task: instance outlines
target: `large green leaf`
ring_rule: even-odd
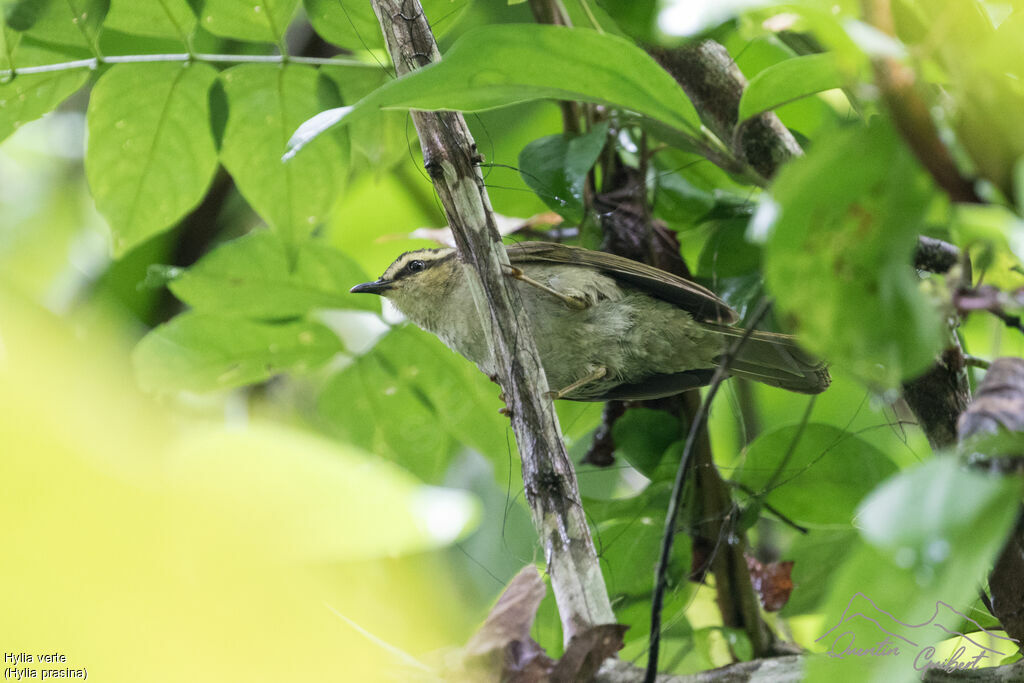
[[[453,455],[452,438],[477,450],[506,471],[509,457],[515,457],[514,442],[509,434],[507,419],[499,415],[498,387],[492,384],[471,364],[444,347],[436,338],[412,326],[405,326],[391,331],[369,351],[335,376],[323,392],[318,409],[330,428],[347,440],[394,460],[429,481],[439,482]]]
[[[319,399],[318,412],[325,425],[341,439],[398,463],[429,483],[440,483],[454,455],[453,441],[436,411],[436,406],[424,397],[413,374],[428,364],[416,362],[405,356],[396,364],[392,346],[403,346],[400,332],[389,334],[368,353],[358,358],[329,382]]]
[[[654,180],[654,196],[652,209],[655,215],[675,227],[691,227],[701,219],[714,207],[716,199],[713,193],[705,188],[697,187],[679,172],[658,170]]]
[[[371,3],[360,0],[302,0],[314,30],[327,41],[352,50],[381,49],[384,45],[382,33]],[[470,0],[423,0],[422,7],[431,24],[431,29],[436,37],[443,35],[448,27],[452,27],[463,10],[470,4]]]
[[[601,153],[607,137],[608,127],[607,123],[596,126],[586,134],[573,137],[562,135],[545,136],[528,144],[519,154],[519,170],[523,179],[549,207],[560,214],[571,224],[578,224],[583,220],[584,204],[584,188],[587,175]]]
[[[664,515],[643,515],[627,519],[616,520],[600,525],[595,535],[600,541],[602,568],[609,592],[614,601],[640,600],[649,602],[654,583],[654,569],[659,559],[664,531]],[[673,577],[685,577],[690,570],[691,560],[691,545],[680,538],[674,545],[668,574]]]
[[[319,241],[307,241],[300,245],[293,262],[280,235],[267,231],[258,231],[220,246],[172,281],[169,286],[177,297],[194,308],[203,312],[268,320],[296,317],[318,308],[340,308],[380,311],[378,298],[348,294],[351,287],[368,279],[360,267],[339,251]]]
[[[352,121],[382,108],[479,111],[537,99],[568,99],[599,103],[626,109],[659,122],[665,129],[696,134],[701,125],[696,111],[676,82],[645,52],[624,38],[589,30],[530,24],[487,26],[471,30],[457,40],[441,61],[388,83],[353,106],[322,112],[298,129],[289,144],[292,154],[333,125]]]
[[[738,216],[709,221],[711,231],[700,254],[697,274],[710,285],[712,290],[743,316],[760,298],[763,293],[761,248],[744,239],[749,216]]]
[[[184,41],[194,32],[197,24],[197,18],[189,0],[111,0],[111,7],[105,22],[106,27],[114,30],[146,36],[170,38],[175,38]]]
[[[113,232],[115,253],[121,255],[134,246],[171,226],[201,201],[216,169],[217,154],[209,123],[209,91],[216,79],[216,71],[207,64],[116,64],[99,81],[92,94],[87,114],[89,142],[85,163],[87,176],[98,208],[110,223]]]
[[[26,23],[24,30],[26,34],[44,43],[69,46],[93,53],[97,51],[104,20],[109,8],[110,0],[30,0],[40,5],[38,11],[34,10],[28,14],[32,21]]]
[[[937,312],[919,290],[910,259],[935,190],[897,134],[884,121],[876,120],[870,127],[845,129],[818,143],[807,156],[784,166],[771,190],[775,204],[766,204],[754,221],[755,229],[766,223],[766,213],[775,213],[773,229],[765,249],[765,279],[789,328],[799,331],[803,343],[828,361],[847,367],[860,377],[889,387],[926,369],[941,346],[940,321]]]
[[[202,25],[205,30],[223,37],[251,41],[272,42],[276,43],[282,40],[298,5],[298,0],[205,0],[202,13]]]
[[[280,162],[288,137],[297,124],[323,107],[326,102],[338,96],[332,85],[309,66],[239,65],[222,73],[229,105],[229,114],[221,149],[221,158],[248,203],[289,243],[301,241],[326,217],[340,190],[345,174],[348,153],[340,138],[334,135],[302,158],[286,164]]]
[[[897,467],[887,455],[868,443],[831,425],[811,423],[804,427],[786,426],[762,434],[748,448],[745,460],[735,479],[797,522],[808,524],[849,524],[860,501],[880,482],[897,471]]]
[[[362,119],[348,128],[351,147],[351,162],[354,169],[361,165],[366,166],[379,176],[400,162],[409,159],[410,132],[409,113],[404,111],[381,111]],[[320,71],[332,79],[340,91],[344,102],[355,102],[390,80],[390,75],[381,69],[362,66],[323,66]]]
[[[762,112],[767,111],[801,98],[830,89],[842,87],[847,80],[840,70],[836,56],[829,53],[822,53],[790,59],[768,67],[754,76],[743,93],[739,109],[739,120],[743,121]]]
[[[858,517],[866,544],[846,560],[832,583],[831,594],[820,612],[827,616],[817,645],[844,656],[815,658],[808,663],[808,679],[900,681],[920,680],[920,670],[914,668],[941,659],[927,649],[953,632],[963,622],[962,612],[977,600],[977,591],[1018,515],[1020,496],[1019,482],[965,470],[954,458],[939,458],[902,473],[879,487],[861,506]],[[887,638],[889,653],[885,656],[861,656],[846,654],[847,648],[867,649]],[[1011,641],[984,637],[980,642],[1007,656],[1017,649]],[[969,663],[980,650],[972,641],[960,640],[966,651],[959,661]],[[1001,657],[989,651],[981,666],[996,663]]]
[[[144,337],[134,351],[133,359],[140,384],[148,390],[160,392],[183,390],[200,392],[231,388],[263,381],[285,371],[303,372],[318,367],[342,350],[341,343],[335,334],[319,323],[302,321],[273,324],[198,312],[187,312],[156,328]]]
[[[863,543],[854,528],[811,529],[805,534],[800,535],[782,555],[782,560],[794,562],[791,577],[795,587],[790,598],[781,611],[782,615],[788,617],[817,611],[842,567],[844,559],[857,550]]]
[[[48,0],[3,0],[0,4],[3,14],[3,24],[14,31],[19,32],[27,31],[36,23],[48,7]]]
[[[20,75],[6,83],[0,84],[0,140],[5,139],[21,126],[53,110],[68,97],[82,87],[89,77],[89,72],[86,68],[73,70],[36,74]]]

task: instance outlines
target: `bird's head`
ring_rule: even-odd
[[[351,288],[350,293],[373,293],[387,298],[410,319],[417,323],[429,319],[461,274],[461,266],[457,259],[455,250],[450,248],[412,250],[401,255],[388,267],[378,280],[357,285]]]

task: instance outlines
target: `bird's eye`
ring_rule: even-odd
[[[425,266],[424,262],[421,260],[414,260],[409,262],[407,266],[407,270],[411,273],[415,273],[424,270]]]

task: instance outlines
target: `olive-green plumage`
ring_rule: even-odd
[[[743,330],[730,326],[739,316],[713,293],[699,285],[656,268],[611,254],[551,243],[529,242],[508,247],[508,257],[519,278],[514,283],[529,317],[549,386],[564,398],[585,401],[653,398],[671,395],[709,383],[720,358]],[[355,286],[353,292],[377,293],[390,299],[405,316],[492,375],[495,371],[461,262],[452,248],[409,252],[399,257],[376,282]],[[789,336],[757,331],[750,336],[730,366],[730,374],[803,393],[820,393],[831,382],[825,365],[800,349]]]

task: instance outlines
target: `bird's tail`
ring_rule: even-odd
[[[815,394],[823,392],[830,384],[831,380],[826,363],[814,357],[799,347],[792,336],[755,330],[744,343],[737,357],[730,362],[729,369],[730,374],[800,393]],[[728,346],[745,333],[744,329],[705,322],[704,327],[722,335]]]

